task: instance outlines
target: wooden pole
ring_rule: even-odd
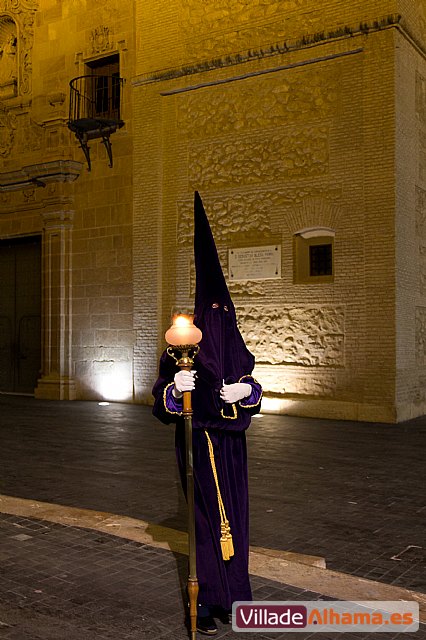
[[[197,622],[197,604],[199,588],[196,567],[196,544],[194,490],[193,457],[192,418],[192,398],[191,391],[184,391],[183,396],[183,412],[185,427],[186,459],[186,482],[188,513],[189,563],[189,572],[187,586],[189,601],[190,627],[190,640],[196,640]],[[181,344],[174,342],[179,335],[179,327],[175,322],[165,336],[170,345],[167,350],[168,354],[173,357],[180,369],[190,371],[194,363],[193,359],[199,350],[198,344],[202,336],[201,331],[192,325],[192,338],[196,339],[196,344]],[[186,324],[185,329],[190,325]]]

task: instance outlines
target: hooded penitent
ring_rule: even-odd
[[[261,387],[250,375],[254,366],[254,358],[245,345],[237,326],[235,311],[221,268],[212,234],[200,196],[196,192],[194,206],[194,247],[196,274],[195,323],[203,332],[199,353],[195,357],[194,369],[198,372],[192,394],[194,486],[197,561],[197,573],[200,587],[199,602],[208,605],[219,605],[229,610],[235,600],[252,600],[248,572],[248,498],[247,459],[245,433],[252,415],[260,410]],[[160,375],[152,390],[155,400],[153,414],[165,423],[176,422],[175,438],[177,459],[183,488],[186,489],[186,451],[184,421],[181,402],[173,397],[174,377],[178,370],[175,360],[164,351],[160,361]],[[251,396],[234,405],[221,401],[220,390],[223,385],[237,382],[243,377],[252,388]],[[234,552],[228,560],[223,553],[221,531],[223,521],[218,504],[218,486],[232,533]],[[209,447],[213,449],[215,464],[212,463]],[[217,475],[218,485],[215,481],[213,467]]]

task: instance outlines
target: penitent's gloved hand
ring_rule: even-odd
[[[195,387],[195,383],[196,371],[194,370],[189,371],[185,370],[181,370],[175,374],[174,379],[174,387],[172,391],[175,398],[181,398],[184,391],[192,391]]]
[[[220,396],[223,401],[227,403],[235,403],[244,398],[250,396],[252,389],[251,385],[247,383],[236,383],[227,385],[225,383],[220,392]]]

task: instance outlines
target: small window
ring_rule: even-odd
[[[333,254],[334,246],[334,235],[327,231],[327,235],[316,235],[314,231],[309,231],[297,233],[294,237],[294,284],[324,283],[333,282],[334,278],[334,258]]]
[[[329,276],[333,275],[332,268],[332,243],[316,245],[309,245],[309,276]]]

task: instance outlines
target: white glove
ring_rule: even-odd
[[[225,383],[220,392],[220,396],[222,400],[226,403],[234,403],[239,401],[246,397],[250,396],[252,389],[251,385],[247,383],[235,383],[227,385]]]
[[[189,371],[185,370],[181,370],[175,374],[174,379],[174,387],[172,391],[175,398],[181,398],[184,391],[192,391],[195,387],[195,377],[196,371],[193,370]]]

